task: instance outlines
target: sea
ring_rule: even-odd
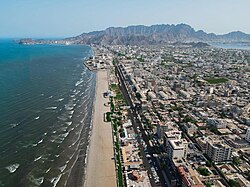
[[[95,90],[96,78],[95,74],[87,69],[83,64],[84,59],[90,57],[92,52],[90,47],[82,45],[21,45],[10,39],[1,39],[0,42],[0,186],[11,187],[32,187],[39,186],[43,187],[68,186],[72,187],[77,186],[81,186],[84,182],[87,149],[89,142],[91,130],[92,112]]]
[[[246,50],[250,50],[250,43],[239,43],[235,42],[227,43],[216,42],[212,43],[209,43],[210,45],[218,48],[227,49],[235,49]]]

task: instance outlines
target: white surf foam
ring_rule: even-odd
[[[37,146],[37,145],[42,143],[43,141],[43,139],[40,140],[36,143],[31,146],[35,147]]]
[[[45,109],[50,110],[54,110],[58,108],[55,106],[51,107],[48,107]]]
[[[17,124],[14,123],[9,125],[12,127],[10,128],[13,128],[19,125],[19,123],[15,123]]]
[[[75,108],[73,106],[65,105],[65,109],[69,111],[73,110]]]
[[[43,142],[43,139],[42,139],[37,143],[40,144]]]
[[[52,184],[53,182],[53,187],[57,187],[56,186],[60,179],[62,175],[61,173],[58,177],[54,177],[51,181]]]
[[[41,159],[43,157],[41,156],[36,158],[35,157],[34,162],[35,162]]]
[[[84,82],[83,80],[79,80],[81,81],[77,81],[75,85],[76,87]]]
[[[67,133],[60,134],[59,136],[65,138],[68,136],[69,132],[65,132]]]
[[[76,95],[72,94],[74,95],[70,95],[71,98],[75,98]]]
[[[49,172],[51,168],[50,168],[46,170],[45,173],[48,173]]]
[[[64,100],[64,98],[59,98],[61,99],[57,99],[56,102],[60,102]]]
[[[72,123],[73,122],[66,122],[66,123],[69,127]]]
[[[69,114],[73,114],[74,112],[74,110],[70,111],[68,111]]]
[[[44,179],[44,177],[41,177],[33,180],[35,184],[35,185],[39,186],[43,183]]]
[[[21,165],[17,164],[13,164],[11,165],[6,167],[6,168],[10,173],[14,173],[19,167]]]
[[[66,169],[67,165],[63,165],[65,166],[59,167],[59,170],[62,172]]]
[[[66,121],[67,119],[67,118],[63,116],[61,116],[57,117],[57,118],[62,121]]]
[[[62,132],[67,130],[68,127],[63,127],[59,129],[61,130],[59,131],[63,131]]]
[[[80,92],[81,91],[78,91],[74,94],[78,95]]]

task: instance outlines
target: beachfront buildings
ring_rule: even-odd
[[[106,46],[113,52],[117,63],[116,67],[124,77],[120,82],[124,82],[132,102],[131,110],[138,115],[138,120],[142,125],[141,132],[145,131],[147,137],[139,136],[144,140],[149,140],[155,158],[151,159],[152,155],[148,154],[148,160],[155,164],[151,165],[166,173],[172,186],[189,185],[211,185],[215,187],[221,187],[226,185],[225,179],[229,182],[230,177],[229,173],[238,174],[232,179],[238,182],[250,179],[250,154],[249,133],[250,117],[249,113],[250,103],[250,52],[236,49],[229,50],[210,47],[206,48],[195,48],[190,44],[171,44],[163,46]],[[189,167],[196,172],[200,180],[196,180],[191,174]],[[219,167],[224,163],[228,167]],[[178,173],[178,167],[183,168]],[[209,172],[201,174],[203,170]],[[185,183],[186,179],[191,180]]]

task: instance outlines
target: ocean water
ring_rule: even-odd
[[[44,186],[48,187],[57,186],[77,186],[83,182],[83,177],[86,155],[86,150],[88,145],[95,88],[95,74],[86,69],[83,65],[83,59],[91,56],[91,50],[88,46],[39,45],[20,45],[10,40],[0,40],[0,186],[15,187]]]
[[[237,49],[246,50],[250,50],[250,44],[248,43],[221,43],[217,42],[219,43],[208,43],[211,45],[215,47],[226,49]]]

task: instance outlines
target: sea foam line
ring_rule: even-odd
[[[19,167],[21,165],[17,164],[13,164],[11,165],[6,167],[6,168],[10,173],[14,173]]]

